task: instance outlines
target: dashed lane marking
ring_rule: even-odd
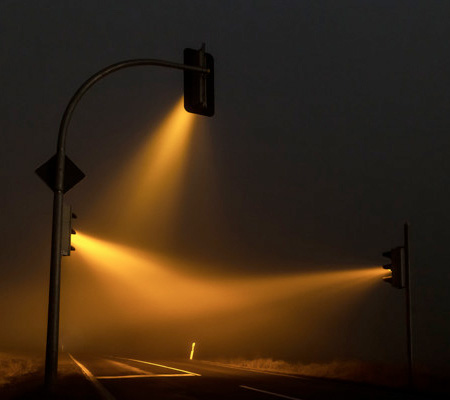
[[[242,385],[240,385],[240,387],[246,389],[274,396],[281,398],[292,400],[303,400],[301,399],[292,397],[276,393],[263,390],[246,386]]]

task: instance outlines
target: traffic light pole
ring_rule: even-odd
[[[414,380],[413,379],[413,365],[412,350],[413,352],[412,343],[412,332],[411,309],[411,301],[410,278],[410,260],[409,237],[409,224],[405,222],[404,227],[404,241],[405,263],[405,294],[406,316],[406,338],[407,350],[408,384],[409,387],[413,387]]]
[[[196,66],[188,65],[153,59],[134,59],[113,64],[99,71],[83,83],[71,99],[66,108],[60,124],[57,147],[56,172],[54,190],[51,253],[49,290],[48,318],[45,368],[45,388],[47,393],[51,393],[55,387],[57,376],[58,352],[60,297],[61,259],[61,243],[64,188],[65,160],[65,150],[67,130],[75,108],[85,93],[97,82],[112,73],[122,69],[138,66],[157,66],[199,72],[206,74],[210,73],[209,69]]]

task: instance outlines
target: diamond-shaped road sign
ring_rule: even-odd
[[[65,155],[64,181],[63,186],[63,193],[66,193],[68,191],[83,179],[86,175]],[[55,155],[38,168],[35,171],[38,176],[47,184],[52,191],[56,190],[55,189],[56,173],[56,164],[57,162],[56,155]]]

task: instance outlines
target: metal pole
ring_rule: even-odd
[[[414,383],[413,377],[412,336],[411,304],[410,271],[410,267],[409,224],[406,222],[404,225],[404,240],[405,262],[405,287],[406,321],[406,334],[407,356],[408,380],[408,387],[412,388]]]
[[[85,93],[97,82],[108,75],[121,69],[137,66],[151,65],[183,70],[190,70],[205,73],[210,73],[209,69],[154,59],[136,59],[132,60],[128,60],[113,64],[99,71],[83,83],[70,100],[66,108],[61,121],[59,131],[57,149],[57,161],[54,191],[50,272],[48,318],[45,369],[45,389],[48,394],[54,391],[57,378],[58,355],[59,319],[60,297],[61,253],[61,237],[64,190],[65,144],[67,131],[74,109]]]
[[[47,392],[51,392],[56,382],[58,355],[59,316],[60,296],[60,288],[61,260],[60,256],[61,242],[61,228],[62,216],[61,212],[63,201],[63,193],[59,190],[54,191],[53,214],[52,237],[50,276],[48,314],[47,339],[46,350],[45,375],[45,385]]]

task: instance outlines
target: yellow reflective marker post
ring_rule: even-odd
[[[190,355],[190,360],[193,360],[195,346],[196,344],[194,341],[192,344],[192,347]]]

